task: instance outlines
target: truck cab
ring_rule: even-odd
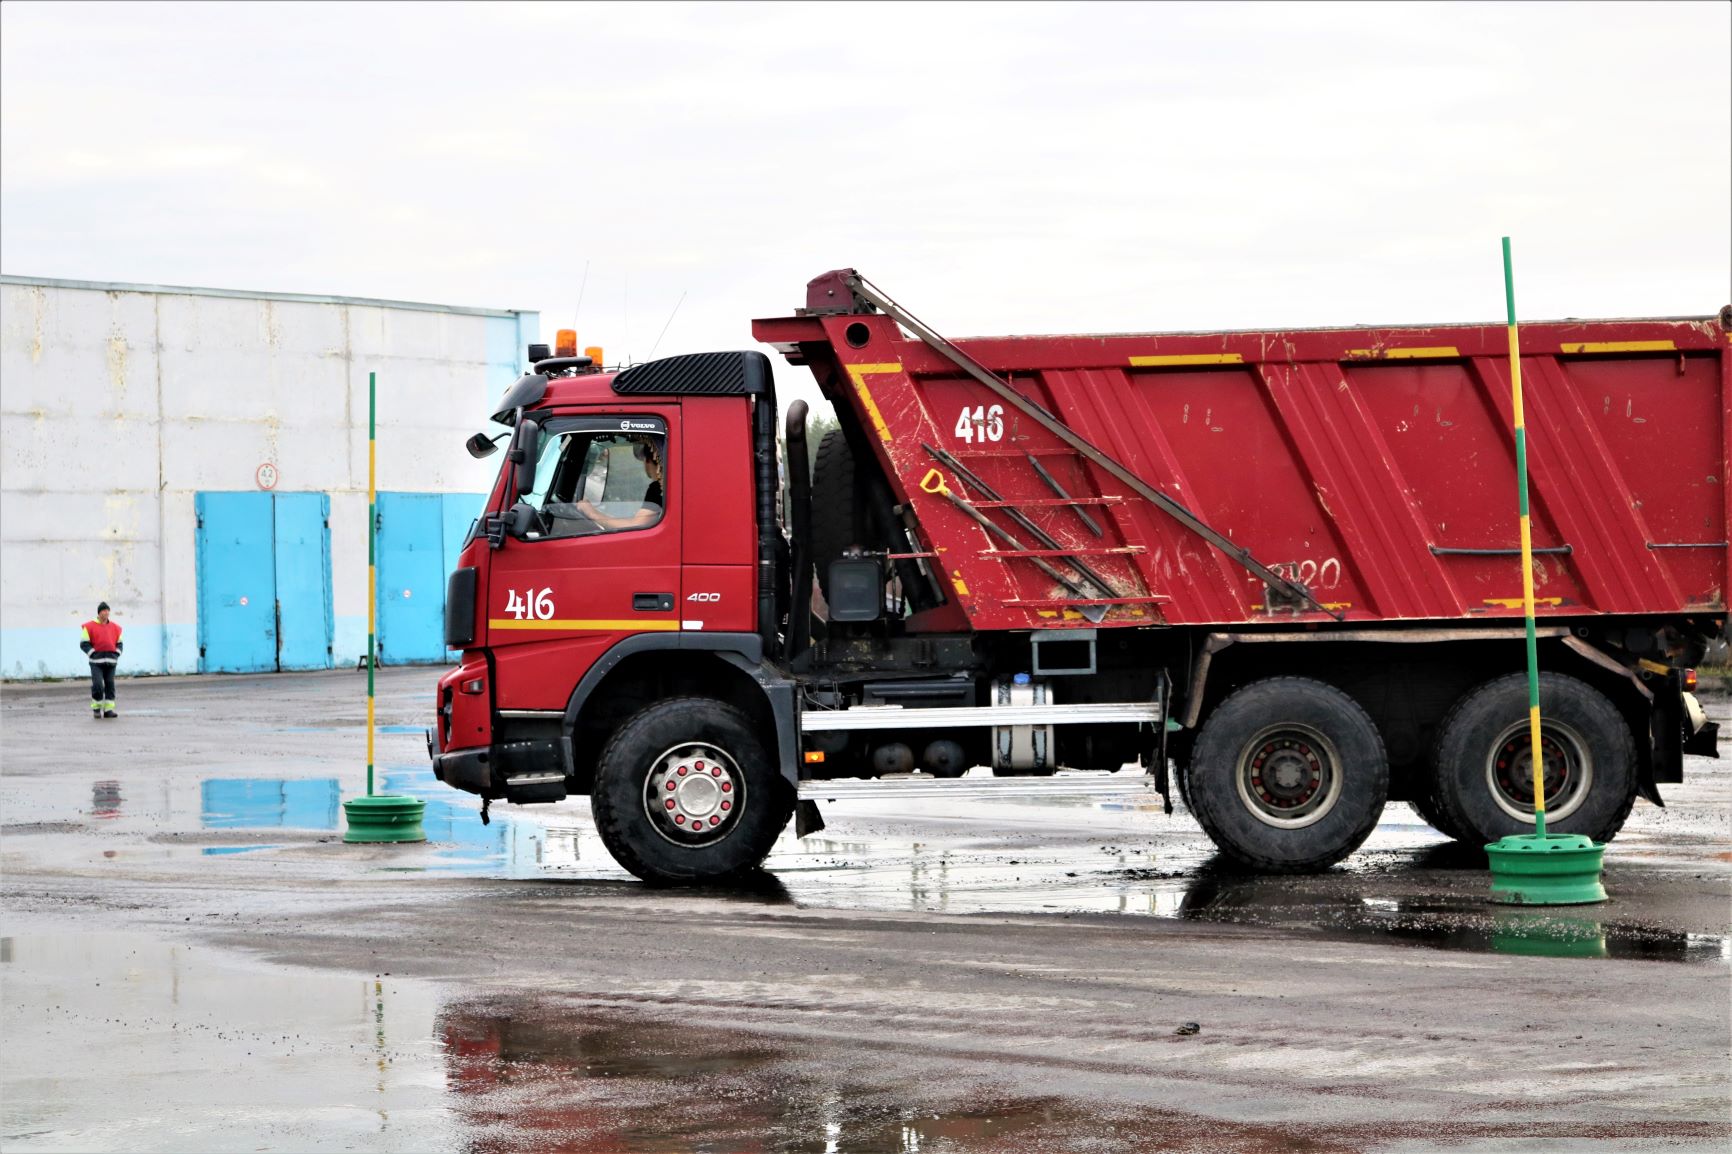
[[[683,697],[703,698],[727,725],[745,731],[750,749],[729,749],[715,736],[660,788],[658,828],[680,848],[717,841],[743,819],[742,793],[786,823],[794,788],[777,763],[793,763],[792,688],[766,660],[760,613],[774,621],[776,556],[783,539],[775,521],[775,397],[768,359],[756,352],[699,354],[608,372],[590,358],[531,346],[534,367],[504,397],[494,418],[512,429],[502,468],[448,583],[446,641],[464,657],[438,684],[438,722],[429,739],[439,780],[486,798],[535,803],[593,791],[598,762],[624,713]]]

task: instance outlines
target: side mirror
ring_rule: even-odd
[[[519,501],[512,506],[506,514],[506,531],[513,537],[521,539],[539,535],[541,529],[540,518],[534,507],[525,502]]]
[[[476,459],[482,459],[492,454],[497,448],[496,442],[506,434],[500,434],[490,438],[484,433],[476,433],[466,440],[465,447],[469,454]]]
[[[533,491],[537,461],[535,453],[539,443],[540,428],[536,421],[521,416],[516,425],[506,459],[513,467],[513,496],[519,496]]]

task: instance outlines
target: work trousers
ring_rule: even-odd
[[[99,663],[94,661],[90,663],[92,709],[96,711],[113,711],[115,707],[115,665],[111,663]]]

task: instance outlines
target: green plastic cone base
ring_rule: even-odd
[[[425,803],[422,799],[396,795],[376,795],[356,798],[343,803],[347,825],[344,841],[348,843],[397,843],[426,841],[426,836],[422,825]]]
[[[1604,847],[1581,834],[1510,835],[1485,846],[1491,864],[1493,901],[1515,904],[1542,905],[1588,904],[1608,900],[1601,881]]]

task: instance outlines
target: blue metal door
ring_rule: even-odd
[[[333,631],[329,518],[329,497],[324,493],[274,493],[274,556],[278,622],[277,669],[321,669],[330,667]]]
[[[447,493],[443,495],[443,572],[447,579],[456,566],[463,543],[473,523],[480,513],[486,501],[486,494]],[[446,650],[444,660],[454,663],[460,659],[459,651]],[[445,585],[441,584],[442,602]],[[443,617],[443,603],[440,611]]]
[[[272,494],[265,492],[201,492],[194,495],[197,524],[195,555],[199,606],[198,636],[202,672],[256,672],[276,669],[277,663]]]
[[[379,493],[377,540],[378,591],[378,645],[381,664],[436,663],[445,660],[443,637],[443,603],[446,572],[444,557],[444,519],[442,494]]]

